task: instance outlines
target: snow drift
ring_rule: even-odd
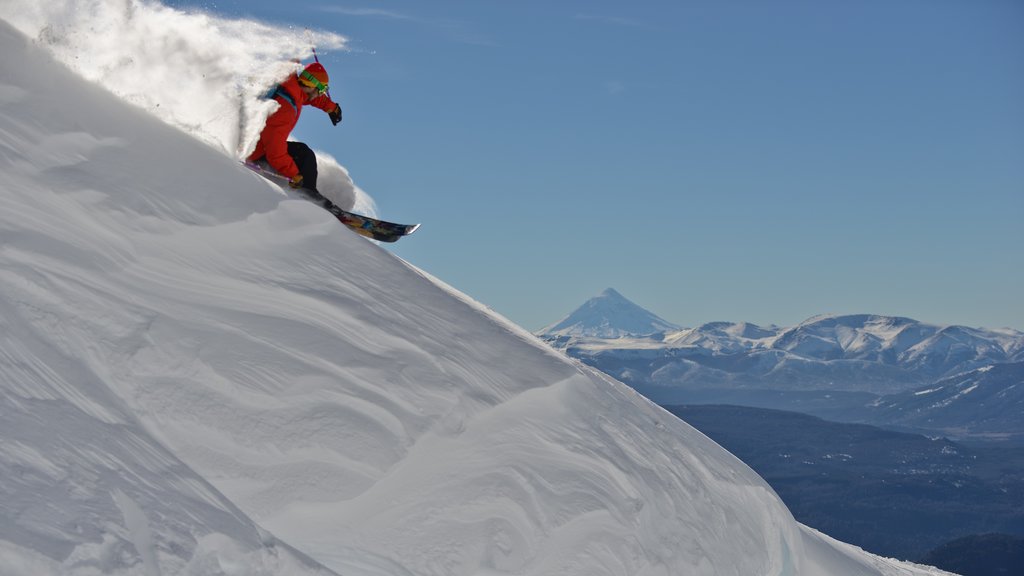
[[[871,556],[798,525],[766,483],[719,446],[624,386],[559,355],[520,328],[344,228],[316,206],[293,198],[239,166],[236,159],[67,72],[11,25],[0,25],[0,324],[0,561],[6,574],[255,574],[526,575],[920,575],[940,572]],[[126,2],[136,12],[164,8]]]

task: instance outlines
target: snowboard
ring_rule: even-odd
[[[346,211],[336,206],[325,198],[319,192],[305,188],[299,188],[295,190],[311,201],[320,205],[332,214],[342,223],[360,235],[382,242],[392,243],[414,232],[421,224],[400,224],[369,217]],[[258,163],[244,162],[245,166],[260,175],[280,185],[289,186],[289,179]]]

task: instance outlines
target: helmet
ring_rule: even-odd
[[[308,87],[317,89],[318,93],[324,93],[328,88],[329,77],[325,68],[317,61],[308,65],[298,76],[299,82]]]

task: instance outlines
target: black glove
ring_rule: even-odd
[[[331,121],[335,126],[342,121],[342,113],[340,105],[336,104],[334,109],[328,113]]]

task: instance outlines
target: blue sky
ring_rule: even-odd
[[[716,319],[787,325],[821,313],[901,314],[932,323],[1024,328],[1024,3],[1015,0],[587,1],[272,1],[180,2],[226,15],[328,30],[348,37],[349,50],[321,54],[346,117],[338,129],[316,114],[305,115],[293,136],[335,156],[390,220],[423,222],[421,231],[388,249],[531,330],[554,322],[608,286],[668,320],[688,327]]]

